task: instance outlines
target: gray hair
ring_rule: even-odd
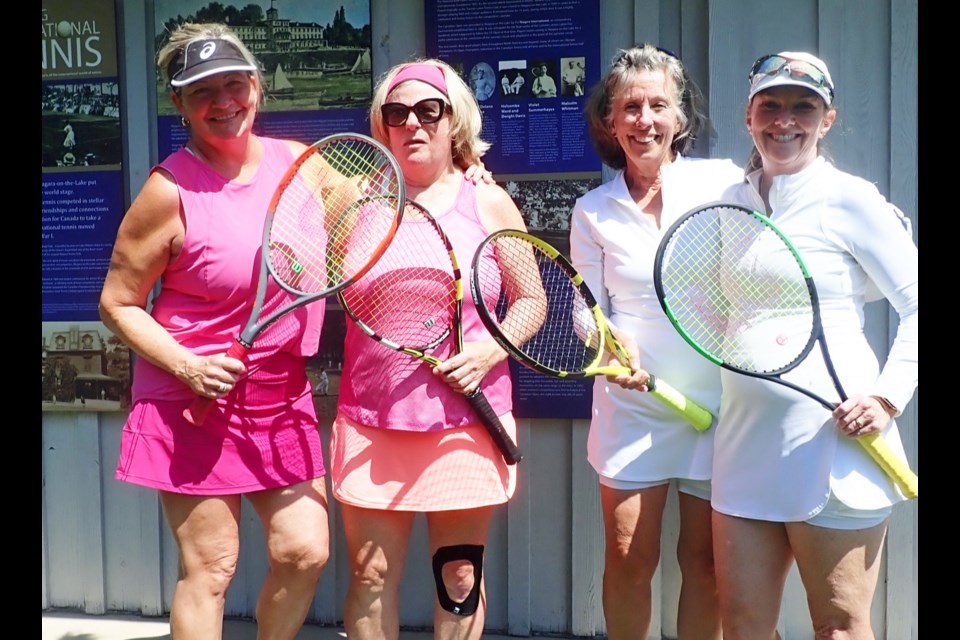
[[[681,129],[672,140],[671,149],[675,154],[683,153],[692,148],[700,132],[706,125],[707,119],[703,109],[703,98],[699,89],[687,73],[680,60],[672,53],[649,44],[645,44],[621,51],[601,81],[594,86],[584,108],[584,114],[592,141],[604,163],[616,169],[623,169],[626,165],[626,157],[621,147],[610,131],[611,106],[615,96],[634,80],[638,72],[645,71],[663,71],[667,77],[671,78],[675,89],[674,103]]]

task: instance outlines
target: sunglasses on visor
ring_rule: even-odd
[[[768,55],[758,59],[752,66],[749,79],[752,83],[756,77],[773,76],[783,73],[787,73],[794,78],[816,87],[826,89],[832,100],[834,96],[834,90],[832,85],[827,79],[826,75],[816,66],[806,61],[788,58],[778,55]]]
[[[411,106],[400,103],[387,103],[382,105],[380,110],[384,123],[391,127],[400,127],[405,125],[412,110],[421,124],[430,124],[438,122],[446,112],[450,111],[450,105],[440,98],[429,98],[420,101]]]

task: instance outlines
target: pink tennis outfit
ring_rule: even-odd
[[[433,373],[431,366],[406,354],[387,349],[348,322],[345,343],[344,370],[340,385],[338,410],[331,441],[331,478],[335,496],[343,502],[367,508],[425,511],[471,508],[507,502],[515,487],[515,466],[507,465],[466,399]],[[465,282],[469,282],[470,263],[481,241],[488,236],[477,211],[476,186],[465,179],[452,209],[434,215],[451,240]],[[515,439],[515,427],[512,417],[512,387],[506,359],[488,371],[480,387],[507,430]],[[464,342],[488,340],[492,338],[480,320],[469,292],[463,298]],[[431,353],[442,360],[454,354],[453,338],[448,338]],[[470,485],[469,490],[451,490],[448,484],[454,481]],[[491,252],[483,256],[483,260],[496,260]]]
[[[124,428],[116,479],[176,493],[204,495],[236,494],[289,485],[325,475],[315,410],[305,368],[306,358],[317,351],[325,306],[316,302],[284,315],[258,336],[246,359],[248,371],[227,397],[218,399],[202,427],[190,425],[181,413],[195,397],[191,389],[171,374],[138,357],[135,362],[133,380],[133,408]],[[277,184],[295,158],[285,142],[258,137],[264,151],[256,175],[247,183],[230,182],[183,148],[158,165],[174,179],[179,189],[185,234],[181,252],[163,273],[160,290],[150,315],[180,343],[194,353],[204,355],[227,352],[249,319],[258,281],[264,219]],[[271,281],[262,311],[283,306],[292,297]]]

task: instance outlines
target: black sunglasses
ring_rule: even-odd
[[[439,98],[429,98],[420,101],[411,106],[396,102],[383,104],[380,109],[383,120],[386,125],[392,127],[400,127],[405,125],[412,110],[421,125],[436,123],[451,109],[450,105],[445,101]]]

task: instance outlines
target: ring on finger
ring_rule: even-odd
[[[858,429],[863,428],[864,424],[862,417],[858,417],[855,421],[855,423]]]
[[[217,389],[218,393],[225,393],[229,390],[229,386],[226,382],[221,382],[218,387]]]

